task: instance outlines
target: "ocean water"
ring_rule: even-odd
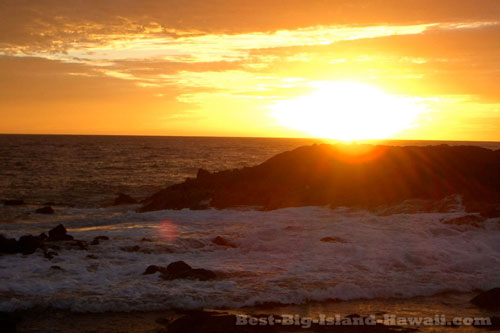
[[[489,219],[481,226],[444,224],[441,220],[465,215],[459,196],[450,198],[454,203],[447,213],[425,213],[401,209],[404,213],[382,216],[366,211],[347,208],[307,207],[291,208],[265,212],[248,209],[230,210],[134,212],[138,205],[111,207],[105,205],[119,191],[142,198],[167,185],[195,175],[199,167],[215,170],[258,164],[277,153],[306,144],[312,144],[311,140],[214,138],[104,137],[53,136],[0,136],[0,198],[23,198],[28,205],[16,207],[0,207],[0,233],[14,238],[28,233],[37,234],[62,223],[75,238],[90,242],[95,236],[104,235],[112,238],[86,250],[63,250],[52,260],[45,259],[40,251],[30,255],[0,255],[0,312],[39,306],[46,306],[77,311],[125,311],[181,308],[250,306],[265,302],[300,303],[333,299],[343,300],[426,296],[448,291],[464,292],[500,286],[500,219]],[[220,276],[214,281],[173,280],[164,282],[158,275],[141,275],[148,265],[165,265],[181,259],[194,267],[213,270]],[[55,215],[34,215],[33,210],[48,201],[54,201]],[[236,248],[220,247],[210,241],[219,235],[237,244]],[[337,242],[321,242],[322,237],[335,237]],[[488,148],[500,148],[494,143],[480,143]],[[136,252],[124,251],[133,246],[139,246]],[[51,269],[55,264],[63,270]],[[90,253],[98,259],[87,258]]]

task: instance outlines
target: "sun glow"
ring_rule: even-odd
[[[413,126],[418,115],[424,112],[423,108],[409,98],[387,94],[383,91],[369,85],[351,82],[325,82],[315,82],[313,86],[316,90],[311,94],[293,99],[281,101],[271,106],[271,116],[284,126],[307,133],[315,137],[350,141],[370,139],[382,139],[389,138]]]

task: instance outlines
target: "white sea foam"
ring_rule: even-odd
[[[40,305],[82,311],[120,311],[207,307],[239,307],[264,302],[298,303],[313,300],[391,297],[408,297],[433,294],[445,291],[468,291],[500,286],[500,224],[498,219],[487,220],[482,227],[444,224],[439,219],[462,216],[464,212],[403,214],[381,216],[365,211],[316,207],[291,208],[267,212],[251,210],[165,211],[137,214],[128,208],[102,209],[64,209],[53,217],[1,225],[0,232],[12,236],[44,231],[62,222],[76,238],[89,241],[97,235],[107,235],[112,239],[90,247],[90,251],[62,250],[51,262],[38,252],[30,256],[16,255],[0,255],[0,311],[8,311]],[[215,281],[206,282],[187,280],[162,281],[158,275],[141,275],[149,264],[165,265],[181,259],[193,266],[216,271],[221,277]],[[238,248],[226,248],[210,243],[215,236],[222,236],[237,244]],[[125,252],[119,248],[140,245],[140,252]],[[344,242],[321,242],[322,237],[334,237]],[[89,254],[96,255],[98,259],[85,258]],[[50,269],[54,265],[60,266],[63,270]]]

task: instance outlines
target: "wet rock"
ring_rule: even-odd
[[[47,259],[52,260],[56,255],[57,257],[58,253],[54,251],[45,251],[44,253],[44,257]]]
[[[25,204],[24,200],[19,200],[15,199],[13,200],[4,200],[4,205],[7,206],[18,206],[23,205]]]
[[[9,254],[13,254],[18,252],[17,241],[13,238],[7,238],[3,235],[0,235],[0,253]]]
[[[120,193],[119,193],[117,197],[115,199],[113,203],[114,206],[123,205],[127,205],[136,204],[137,202],[137,200],[126,194]]]
[[[151,265],[146,268],[146,269],[143,273],[143,275],[147,275],[154,274],[158,272],[163,273],[167,273],[167,268],[155,265]]]
[[[209,270],[203,269],[194,269],[183,261],[179,261],[170,264],[167,266],[166,271],[160,270],[161,274],[161,278],[165,280],[184,279],[191,279],[203,281],[211,280],[217,277],[215,273]]]
[[[216,244],[216,245],[228,247],[235,248],[237,248],[237,245],[228,240],[225,239],[219,236],[218,236],[213,239],[212,238],[212,243]]]
[[[95,255],[91,254],[89,255],[87,255],[86,258],[91,259],[97,259],[99,258]]]
[[[53,208],[49,206],[45,206],[45,207],[40,208],[35,211],[36,214],[54,214],[55,212]]]
[[[206,179],[210,177],[211,173],[207,170],[200,168],[197,173],[197,180],[202,180]]]
[[[191,266],[187,264],[183,261],[179,261],[171,263],[167,266],[167,272],[170,274],[177,274],[185,272],[191,270],[192,268]]]
[[[325,237],[320,239],[321,242],[336,243],[348,243],[344,239],[336,237]]]
[[[65,227],[61,224],[58,225],[58,226],[50,230],[48,240],[51,241],[61,241],[74,240],[73,236],[67,234],[67,231]]]
[[[395,205],[406,200],[417,199],[416,208],[420,209],[421,201],[436,202],[455,195],[481,202],[500,203],[500,154],[492,150],[469,146],[449,146],[445,145],[420,147],[410,146],[405,147],[362,145],[347,146],[322,144],[302,147],[275,156],[257,166],[216,172],[200,171],[196,178],[191,178],[181,183],[173,185],[154,194],[145,200],[140,212],[167,209],[199,209],[210,207],[221,209],[244,206],[258,206],[265,210],[302,206],[361,207],[365,208]],[[428,207],[424,204],[423,209],[446,210],[455,204],[454,203]],[[380,191],[382,184],[391,184],[382,195]],[[495,211],[482,213],[496,216]],[[356,155],[351,154],[356,149]]]
[[[464,216],[453,218],[445,219],[441,219],[440,221],[445,224],[454,225],[467,225],[477,227],[481,227],[483,222],[487,219],[480,215],[469,214]]]
[[[98,236],[93,239],[93,241],[89,244],[94,245],[98,245],[100,241],[105,241],[109,240],[109,237],[105,236]]]
[[[491,310],[495,310],[500,309],[500,288],[495,288],[481,293],[472,299],[470,302],[475,305],[481,308],[483,308]]]
[[[18,252],[19,252],[25,255],[32,254],[40,247],[41,243],[39,236],[26,235],[21,237],[17,243]]]
[[[39,236],[39,237],[41,241],[45,241],[48,240],[48,236],[44,233],[42,232]]]

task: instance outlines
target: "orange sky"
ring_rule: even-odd
[[[350,139],[378,134],[400,139],[500,141],[500,1],[496,0],[335,0],[254,0],[169,0],[165,1],[137,0],[3,0],[0,5],[0,133],[48,133],[297,137],[320,135],[341,138],[340,132]],[[414,112],[405,125],[385,130],[384,124],[394,124],[395,118]],[[366,97],[373,87],[381,95],[371,100]],[[386,112],[388,101],[399,101],[391,112]],[[371,131],[369,127],[383,128],[382,132]],[[348,123],[343,116],[351,112]]]

